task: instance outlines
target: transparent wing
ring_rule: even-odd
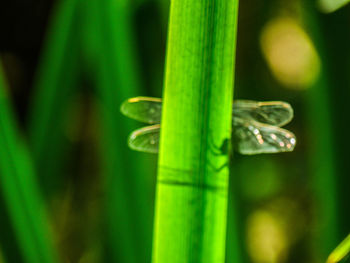
[[[134,97],[136,98],[131,98],[124,102],[121,106],[121,112],[126,116],[133,119],[143,122],[147,123],[152,124],[160,123],[161,117],[161,98],[141,97]]]
[[[275,126],[283,126],[293,118],[293,108],[287,103],[278,101],[264,102],[260,102],[244,100],[237,100],[233,102],[233,136],[235,149],[240,153],[250,155],[264,153],[272,153],[292,151],[295,147],[296,141],[294,134],[287,130]],[[122,104],[121,109],[122,113],[127,116],[136,120],[152,124],[160,123],[162,102],[160,98],[140,97],[136,97],[128,100]],[[159,145],[160,125],[153,125],[136,130],[129,136],[129,146],[134,150],[151,153],[157,153]]]
[[[293,110],[289,103],[279,101],[261,102],[246,100],[235,100],[233,103],[233,116],[249,121],[254,121],[271,125],[282,126],[290,122],[293,117]],[[162,102],[160,98],[142,97],[135,97],[124,102],[121,107],[121,112],[128,117],[143,122],[151,124],[160,123]]]
[[[129,136],[128,144],[131,149],[143,152],[152,153],[158,153],[159,144],[160,130],[160,125],[151,125],[153,126],[149,126],[138,129],[131,133],[130,138]]]
[[[245,100],[235,100],[233,103],[233,118],[237,117],[244,120],[249,121],[253,121],[270,125],[278,126],[282,126],[290,122],[293,117],[293,110],[289,103],[279,101],[261,102]]]
[[[239,153],[247,155],[251,155],[265,153],[269,153],[288,152],[293,151],[296,144],[296,140],[295,135],[291,132],[287,130],[280,128],[276,126],[266,125],[255,121],[250,122],[240,118],[235,118],[233,125],[233,138],[234,142],[233,146]]]

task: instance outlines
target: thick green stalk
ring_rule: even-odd
[[[231,128],[235,47],[238,0],[215,0],[207,1],[185,0],[173,0],[171,6],[167,55],[166,76],[162,117],[161,139],[157,183],[153,257],[153,262],[213,262],[217,263],[224,262],[225,256],[226,222],[228,193],[229,159],[229,145],[231,134]]]
[[[47,262],[48,263],[58,262],[56,252],[53,247],[51,233],[47,219],[45,208],[36,180],[35,174],[29,154],[19,133],[17,127],[10,105],[8,96],[2,76],[1,67],[0,69],[0,166],[0,184],[1,190],[16,237],[24,262],[33,263]]]

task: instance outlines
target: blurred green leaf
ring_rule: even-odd
[[[319,54],[321,62],[321,69],[319,77],[306,94],[307,129],[310,134],[310,147],[307,149],[310,162],[312,189],[315,196],[318,219],[314,227],[316,228],[313,242],[314,250],[319,252],[320,260],[325,261],[330,250],[335,246],[339,237],[339,231],[340,225],[339,216],[338,183],[336,176],[336,164],[337,154],[335,146],[335,135],[332,114],[331,99],[330,92],[332,88],[330,70],[328,67],[328,54],[323,42],[324,37],[320,29],[320,21],[317,12],[311,2],[303,2],[303,22]]]
[[[153,208],[152,199],[152,185],[155,177],[151,172],[149,163],[150,158],[145,155],[141,155],[130,150],[127,145],[127,138],[129,134],[135,127],[133,122],[121,115],[120,108],[121,103],[128,98],[141,94],[141,84],[137,64],[133,32],[131,6],[129,1],[116,2],[111,0],[89,0],[82,4],[85,11],[84,16],[85,26],[82,47],[85,58],[89,60],[87,71],[94,82],[99,104],[99,111],[101,119],[102,132],[101,139],[103,167],[103,181],[106,192],[105,207],[107,224],[106,235],[108,253],[104,255],[106,262],[115,261],[135,263],[146,262],[150,259]]]
[[[77,89],[79,46],[79,24],[78,0],[63,0],[58,1],[47,33],[47,37],[41,57],[34,87],[34,92],[32,104],[30,108],[29,140],[31,149],[33,153],[33,157],[38,173],[40,182],[43,189],[47,195],[53,194],[57,188],[58,183],[62,181],[62,163],[65,156],[64,149],[63,127],[67,112],[68,105],[72,95]]]
[[[318,3],[320,10],[326,13],[330,13],[335,11],[342,7],[348,3],[349,3],[349,0],[319,0]]]
[[[0,183],[9,214],[11,218],[18,243],[26,263],[38,263],[45,262],[50,263],[59,262],[53,245],[53,238],[47,218],[45,207],[40,191],[38,187],[32,162],[27,149],[18,130],[10,104],[9,97],[0,68],[0,167]]]
[[[347,256],[350,252],[350,233],[334,250],[329,256],[327,262],[328,263],[335,263],[339,262]]]

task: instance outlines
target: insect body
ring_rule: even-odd
[[[295,135],[291,132],[280,127],[290,122],[293,117],[293,109],[289,104],[282,101],[260,102],[245,100],[234,100],[233,105],[232,132],[233,146],[239,153],[249,155],[264,153],[288,152],[293,151],[296,143]],[[158,153],[159,143],[162,100],[158,98],[142,97],[135,97],[124,102],[121,107],[121,112],[125,115],[136,120],[153,125],[138,129],[131,133],[128,143],[130,148],[143,152],[154,153]]]

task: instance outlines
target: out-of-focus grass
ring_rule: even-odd
[[[348,3],[350,1],[348,0],[318,0],[318,3],[320,10],[326,13],[330,13],[335,11],[337,10]]]
[[[298,8],[299,2],[289,7],[302,17],[290,13],[272,21],[263,32],[262,43],[263,50],[272,71],[281,84],[290,88],[304,90],[305,100],[305,126],[308,133],[303,135],[302,141],[308,142],[309,146],[307,151],[309,171],[313,194],[315,198],[315,205],[318,214],[315,220],[315,248],[323,261],[335,245],[339,232],[339,211],[337,195],[338,186],[336,175],[336,161],[334,137],[334,124],[332,118],[333,108],[332,110],[331,84],[330,73],[328,67],[328,61],[318,20],[316,8],[312,2],[303,3],[302,8]],[[300,9],[304,12],[295,11]]]
[[[49,196],[56,192],[59,184],[64,180],[62,167],[65,154],[63,132],[63,126],[68,112],[67,107],[72,94],[77,90],[78,65],[79,51],[78,47],[79,33],[79,27],[78,20],[79,16],[78,7],[78,0],[62,0],[57,3],[52,20],[48,28],[46,37],[45,46],[42,53],[34,87],[34,94],[32,98],[32,104],[30,108],[29,140],[35,166],[38,172],[41,187],[45,194]]]
[[[0,166],[0,172],[1,190],[12,225],[23,258],[25,262],[32,263],[46,262],[50,263],[59,262],[53,244],[53,236],[47,218],[45,206],[39,189],[37,183],[33,165],[28,151],[18,129],[10,104],[9,94],[4,82],[2,74],[2,70],[0,67]]]
[[[92,0],[85,2],[85,21],[88,26],[85,30],[82,43],[83,49],[87,52],[86,57],[93,61],[87,69],[95,71],[93,79],[96,85],[102,127],[101,140],[102,145],[101,152],[103,160],[103,183],[106,193],[105,205],[106,213],[106,226],[105,230],[108,252],[105,256],[105,262],[146,262],[150,257],[152,220],[153,210],[151,188],[154,177],[151,173],[151,167],[147,163],[150,159],[146,159],[138,153],[132,152],[127,146],[127,136],[135,127],[131,121],[122,116],[119,109],[122,102],[127,98],[139,95],[141,91],[135,53],[135,46],[132,26],[131,13],[129,2],[117,2],[109,0],[100,1]]]
[[[109,253],[105,255],[106,261],[137,262],[147,261],[150,255],[152,220],[152,187],[153,177],[149,172],[151,157],[144,158],[139,153],[134,153],[127,148],[127,137],[134,127],[132,122],[123,117],[119,110],[122,101],[129,97],[140,95],[140,86],[135,54],[131,8],[129,1],[117,2],[108,0],[98,1],[75,1],[60,1],[50,28],[39,72],[31,119],[31,142],[37,166],[41,176],[43,189],[49,193],[54,190],[61,179],[63,160],[66,155],[62,133],[62,126],[66,117],[71,96],[76,92],[80,72],[85,73],[95,92],[102,127],[101,140],[102,168],[104,175],[105,208],[107,220],[106,229],[103,230],[106,238]]]
[[[318,25],[322,34],[322,39],[327,57],[327,67],[330,78],[330,83],[329,90],[332,103],[332,123],[334,131],[333,136],[334,144],[336,151],[336,169],[335,179],[337,183],[336,193],[338,198],[337,203],[339,210],[338,225],[340,232],[339,239],[350,232],[350,211],[349,206],[350,194],[349,187],[350,183],[349,170],[349,157],[350,140],[348,140],[349,132],[350,114],[346,114],[349,112],[350,84],[350,54],[349,50],[350,42],[350,28],[348,25],[350,14],[350,5],[347,5],[332,14],[317,14]]]
[[[319,77],[312,86],[308,88],[306,105],[307,107],[307,121],[309,128],[309,136],[310,144],[309,151],[311,179],[315,196],[316,206],[318,216],[315,219],[314,248],[322,261],[326,260],[329,253],[337,244],[340,232],[339,209],[337,173],[335,160],[336,160],[334,124],[332,116],[333,110],[332,105],[330,72],[328,66],[328,55],[325,48],[322,34],[320,30],[320,25],[315,8],[310,2],[303,2],[303,20],[305,27],[311,38],[318,52],[321,62],[321,67]]]
[[[329,256],[327,262],[328,263],[335,263],[339,262],[347,256],[350,252],[350,233],[333,251]]]
[[[295,108],[295,118],[292,123],[299,141],[295,152],[284,156],[280,155],[284,169],[280,173],[282,188],[275,195],[277,196],[297,188],[293,193],[296,199],[302,198],[301,202],[302,212],[291,228],[298,224],[299,220],[304,222],[303,240],[299,239],[298,244],[299,248],[312,245],[313,249],[305,249],[301,257],[314,257],[320,261],[324,261],[339,238],[340,228],[343,232],[348,233],[349,225],[349,213],[347,207],[349,198],[347,169],[349,144],[347,138],[349,118],[346,112],[349,95],[348,83],[349,61],[349,53],[346,49],[349,45],[349,36],[346,24],[349,17],[349,5],[331,15],[323,15],[319,13],[314,1],[293,1],[286,5],[280,1],[271,1],[260,6],[255,10],[250,6],[259,5],[259,1],[251,1],[246,3],[248,12],[243,10],[241,23],[242,27],[238,55],[244,62],[238,61],[238,85],[236,89],[238,97],[268,99],[274,96],[290,102]],[[294,83],[289,85],[278,80],[274,71],[266,72],[260,62],[259,55],[255,53],[256,34],[254,30],[258,29],[261,34],[259,24],[271,24],[281,21],[280,17],[294,20],[304,33],[304,41],[298,41],[287,27],[283,28],[287,41],[282,41],[282,37],[276,37],[281,44],[282,49],[278,50],[271,44],[267,47],[276,54],[279,70],[287,68],[291,61],[300,66],[292,68],[304,74],[311,72],[314,80],[306,82],[302,85],[294,85],[303,78],[297,76],[292,79]],[[318,63],[310,63],[306,70],[301,70],[304,59],[315,57],[315,54],[303,53],[311,48],[310,44],[315,47]],[[247,178],[247,174],[258,173],[264,169],[257,168],[257,162],[251,159],[251,167],[243,168],[241,178]],[[254,207],[247,206],[240,210],[243,214],[246,210],[262,206],[275,196],[249,203]],[[259,7],[265,10],[264,14],[269,14],[264,18],[270,23],[262,22],[256,18],[262,16]],[[293,182],[286,183],[293,178],[298,184],[293,186]],[[290,49],[286,56],[281,51]],[[293,257],[298,253],[294,252],[287,257]],[[256,23],[248,23],[254,17]],[[244,179],[253,185],[255,181]],[[258,187],[263,189],[263,184],[259,183]],[[342,169],[336,166],[342,163]],[[248,157],[241,157],[241,162]],[[253,92],[249,94],[249,87]],[[271,156],[266,158],[280,158]],[[290,62],[286,58],[291,58]]]

